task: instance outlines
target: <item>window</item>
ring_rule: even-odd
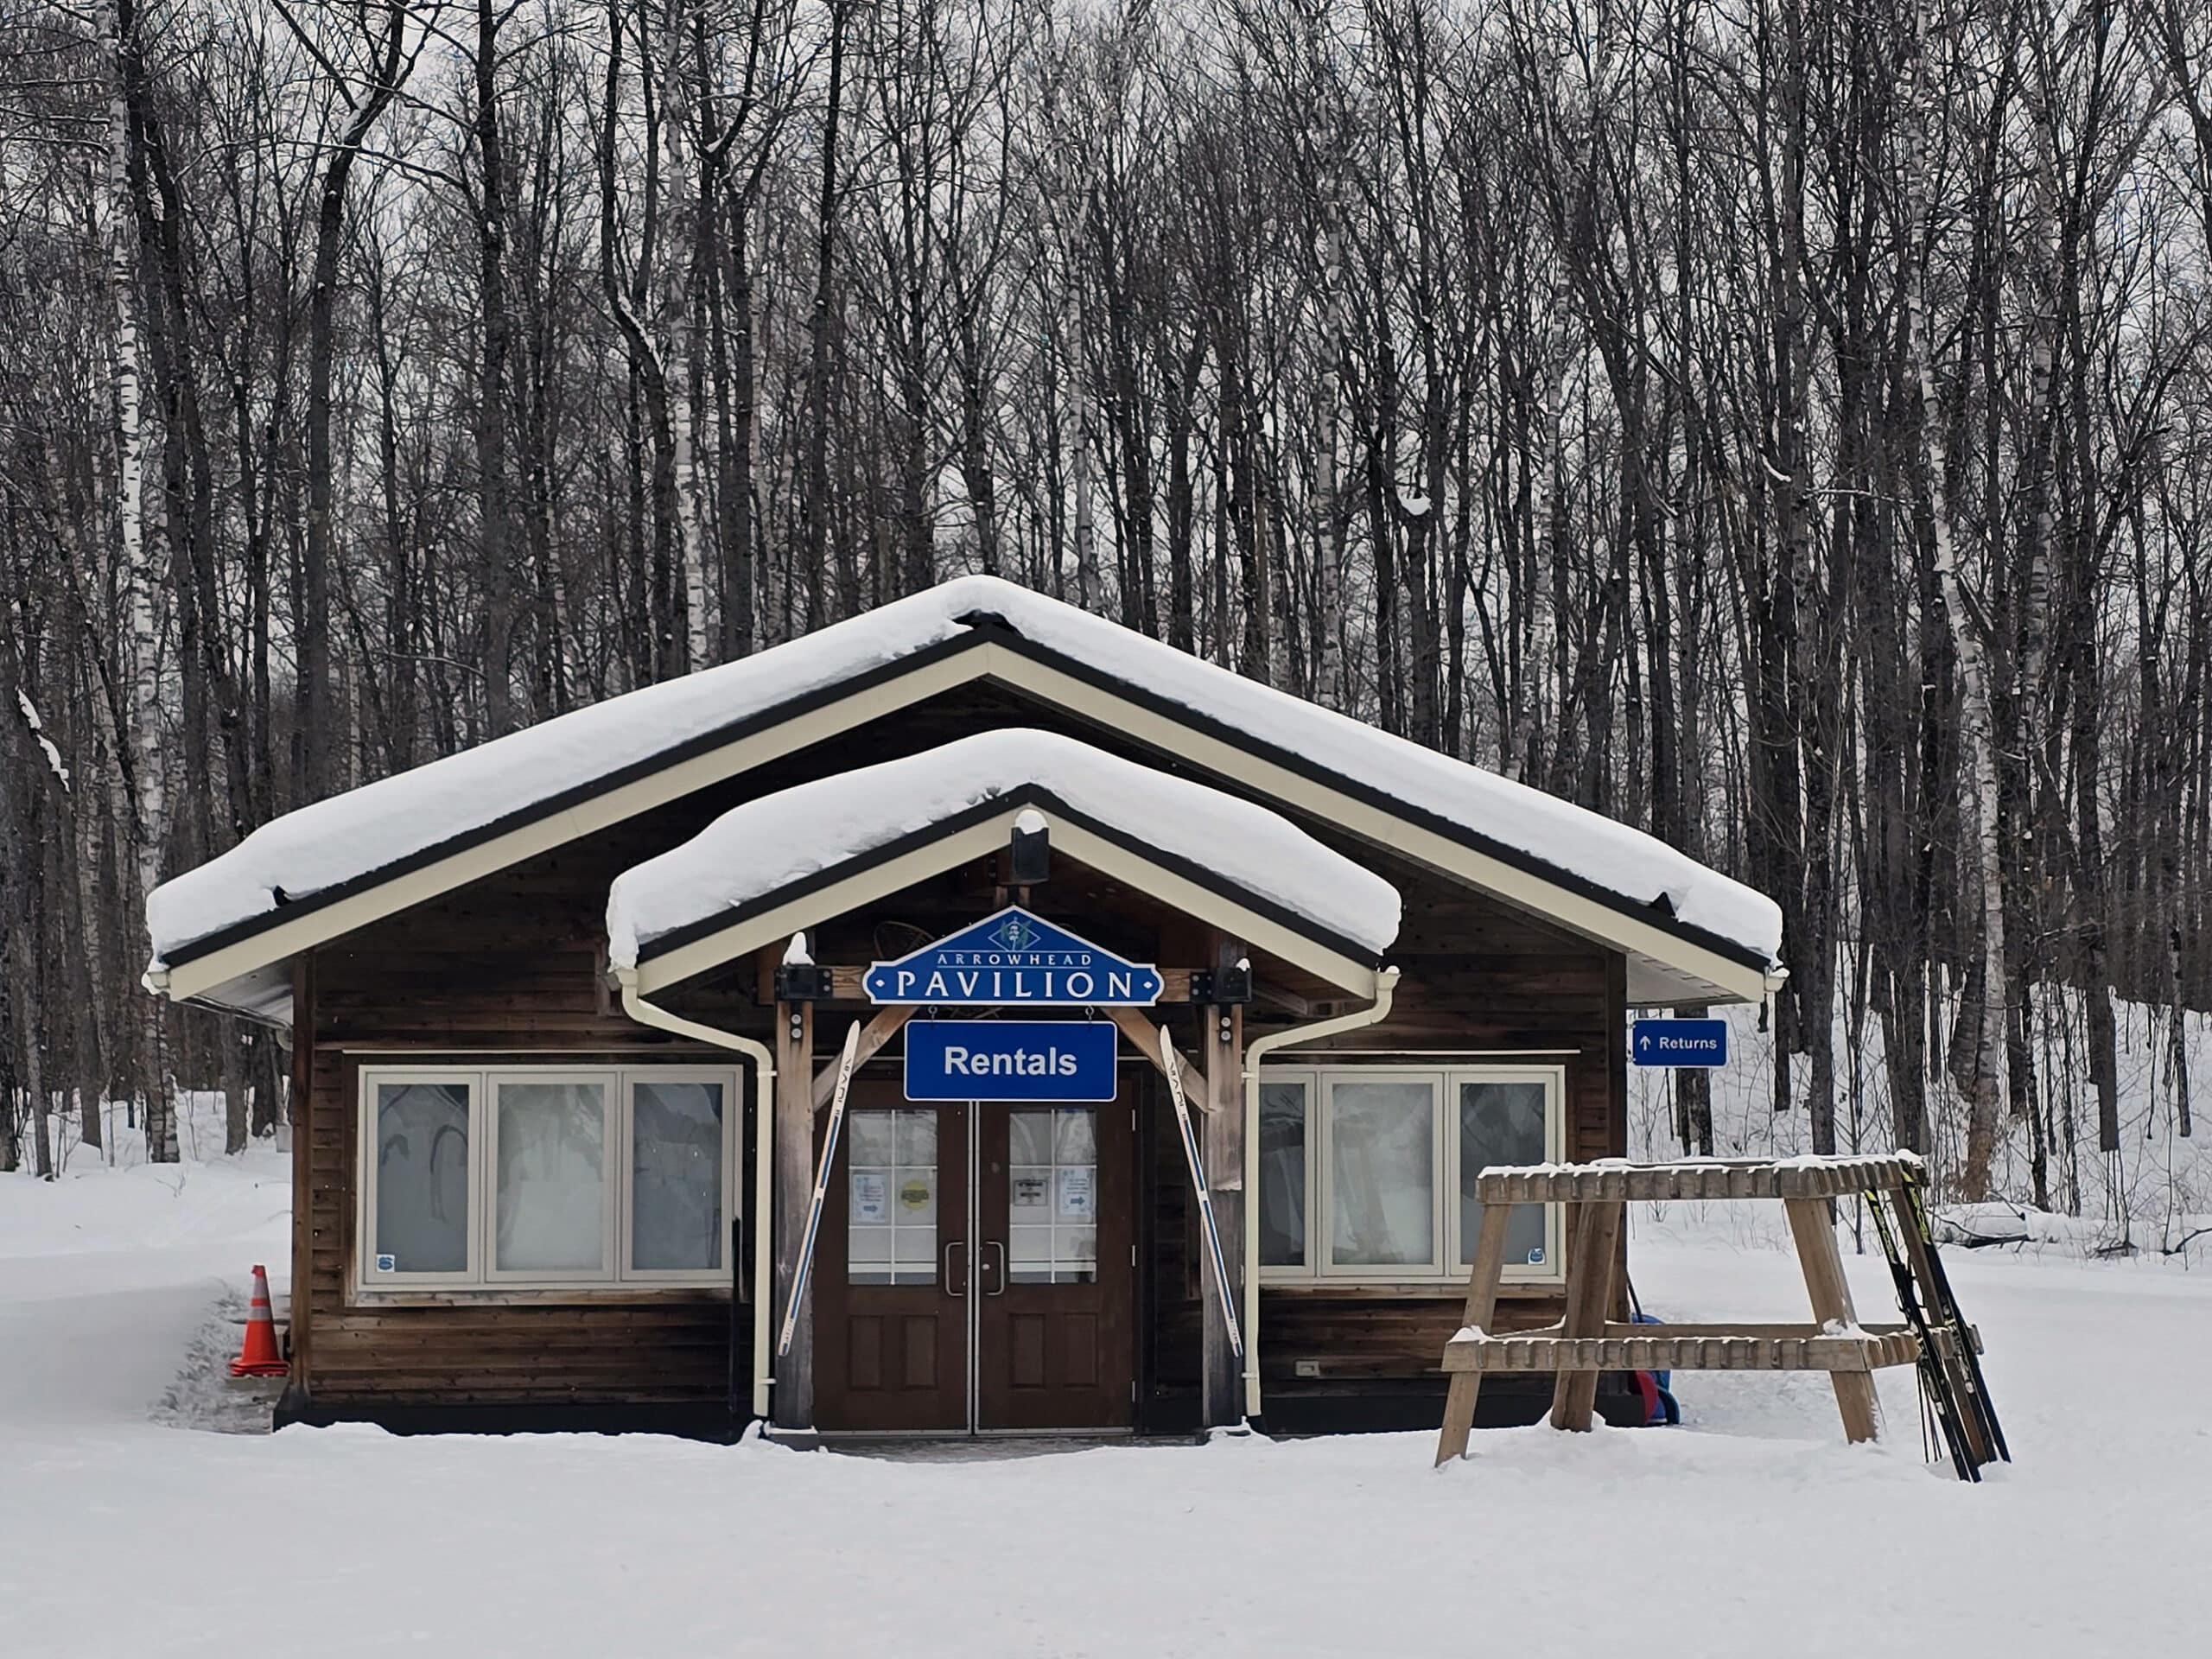
[[[1306,1129],[1310,1080],[1298,1075],[1279,1080],[1269,1078],[1262,1083],[1259,1122],[1259,1204],[1260,1261],[1262,1268],[1306,1266],[1307,1161]]]
[[[849,1113],[849,1177],[848,1282],[854,1284],[929,1284],[936,1281],[938,1173],[938,1114],[928,1109],[862,1109]]]
[[[1476,1177],[1485,1166],[1542,1162],[1562,1154],[1564,1071],[1559,1067],[1453,1067],[1434,1070],[1376,1065],[1308,1070],[1268,1068],[1261,1086],[1258,1159],[1260,1261],[1264,1279],[1276,1282],[1315,1279],[1373,1283],[1464,1282],[1479,1232],[1482,1206],[1473,1195]],[[1516,1280],[1555,1280],[1560,1275],[1557,1206],[1519,1206],[1508,1230],[1505,1276]]]
[[[621,1283],[725,1283],[737,1189],[732,1109],[738,1075],[732,1070],[530,1068],[478,1071],[364,1069],[359,1280],[363,1288],[582,1288]]]
[[[1009,1224],[1011,1245],[1007,1277],[1011,1283],[1085,1283],[1096,1281],[1096,1122],[1095,1107],[1017,1109],[1009,1113]]]

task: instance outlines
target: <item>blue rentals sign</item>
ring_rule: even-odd
[[[984,1006],[1007,1004],[1151,1006],[1163,989],[1161,976],[1154,966],[1129,963],[1014,906],[896,961],[872,964],[862,982],[873,1003]]]
[[[1720,1020],[1645,1019],[1634,1021],[1630,1052],[1637,1065],[1666,1067],[1719,1067],[1727,1064],[1727,1025]]]
[[[1103,1102],[1116,1098],[1116,1027],[1103,1021],[916,1020],[905,1026],[905,1096],[910,1100]]]

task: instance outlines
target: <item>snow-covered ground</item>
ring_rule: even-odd
[[[1821,1378],[1682,1376],[1683,1429],[1563,1436],[1541,1428],[1479,1435],[1473,1460],[1439,1474],[1425,1434],[895,1459],[635,1438],[398,1439],[365,1427],[238,1435],[236,1396],[208,1376],[251,1263],[284,1262],[285,1160],[258,1148],[240,1160],[105,1169],[83,1159],[55,1185],[0,1177],[0,1652],[11,1656],[231,1655],[279,1640],[321,1655],[801,1655],[1403,1656],[1450,1653],[1856,1656],[1904,1648],[1963,1656],[2196,1655],[2212,1637],[2211,1277],[2176,1260],[2094,1262],[1993,1251],[1951,1255],[1961,1300],[1986,1334],[1991,1386],[2019,1461],[1973,1489],[1922,1463],[1910,1372],[1884,1376],[1888,1445],[1847,1448]],[[1673,1316],[1795,1318],[1803,1304],[1793,1261],[1713,1215],[1639,1217],[1632,1249],[1645,1304]],[[1851,1277],[1867,1318],[1889,1306],[1879,1258],[1853,1257]]]

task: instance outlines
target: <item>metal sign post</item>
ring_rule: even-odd
[[[1159,1027],[1162,1062],[1179,1129],[1186,1162],[1197,1197],[1202,1225],[1214,1270],[1214,1277],[1231,1351],[1241,1367],[1243,1356],[1243,1341],[1216,1219],[1192,1123],[1179,1076],[1180,1065],[1166,1027]]]
[[[836,1155],[852,1077],[855,1065],[861,1021],[856,1018],[848,1027],[823,1148],[789,1300],[785,1309],[776,1351],[779,1358],[788,1357],[794,1338],[798,1311],[806,1294],[829,1180]]]

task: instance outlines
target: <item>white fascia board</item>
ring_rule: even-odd
[[[984,650],[985,663],[992,678],[1118,730],[1155,749],[1242,782],[1280,803],[1549,918],[1577,933],[1714,986],[1726,999],[1756,1002],[1769,994],[1764,973],[1616,910],[1309,778],[994,642]]]
[[[830,918],[851,912],[941,873],[1004,848],[1019,816],[1044,810],[1056,851],[1107,875],[1131,882],[1164,904],[1231,933],[1255,948],[1357,994],[1373,995],[1376,968],[1328,949],[1221,894],[1046,809],[1012,804],[1005,810],[801,895],[641,963],[636,969],[638,992],[649,995]]]
[[[987,641],[937,659],[442,859],[166,970],[165,980],[149,975],[149,986],[179,1001],[200,996],[245,975],[642,812],[961,685],[987,677],[1130,736],[1157,751],[1243,783],[1264,796],[1554,920],[1571,931],[1713,988],[1713,1001],[1758,1001],[1770,993],[1764,973],[1507,863],[999,644]]]
[[[1125,847],[1047,811],[1053,849],[1099,872],[1129,882],[1170,907],[1207,922],[1254,948],[1311,972],[1336,987],[1363,995],[1373,995],[1377,967],[1334,951],[1199,883],[1165,868]]]
[[[939,873],[1005,848],[1018,807],[1008,810],[798,896],[664,953],[639,961],[636,969],[638,991],[648,996],[738,957],[788,939],[792,934],[904,889]]]
[[[166,982],[154,986],[178,1001],[194,997],[269,963],[300,952],[675,799],[847,732],[859,724],[975,680],[981,671],[964,653],[942,658],[548,816],[254,934],[224,948],[168,969]]]

